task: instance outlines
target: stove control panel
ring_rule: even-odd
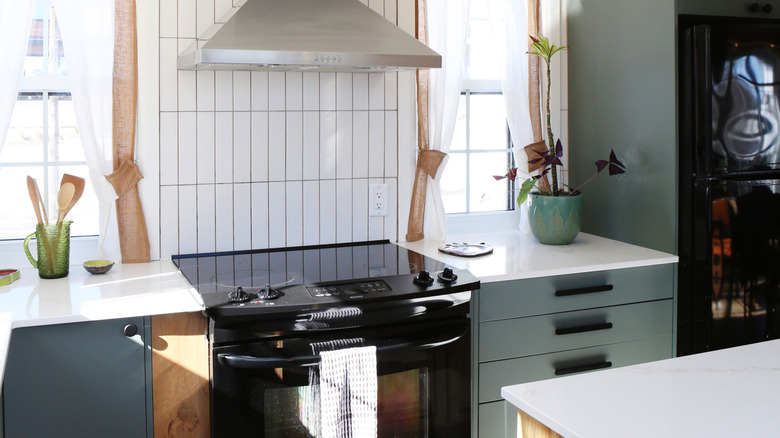
[[[370,294],[388,292],[392,290],[384,280],[375,280],[371,281],[364,281],[352,283],[321,286],[314,286],[306,287],[307,291],[315,298],[334,297],[338,297],[355,298],[364,296]]]

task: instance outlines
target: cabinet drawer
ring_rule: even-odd
[[[479,327],[478,361],[484,362],[546,353],[667,335],[671,335],[673,324],[673,301],[669,299],[642,303],[544,315],[483,323]]]
[[[497,401],[492,403],[480,404],[478,408],[478,438],[503,438],[507,436],[505,432],[505,410],[503,401]]]
[[[608,306],[643,301],[657,300],[672,297],[674,284],[673,264],[660,265],[539,278],[491,283],[482,283],[479,293],[479,317],[481,322],[574,310]]]
[[[672,339],[670,335],[629,342],[606,345],[514,359],[480,364],[478,370],[478,397],[480,403],[501,399],[500,391],[501,387],[511,385],[547,379],[556,377],[556,370],[566,375],[593,370],[612,368],[670,358],[672,357]],[[607,363],[611,364],[608,368]]]

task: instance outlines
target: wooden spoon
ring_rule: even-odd
[[[83,193],[85,185],[85,179],[83,178],[68,174],[63,174],[61,182],[61,186],[67,183],[73,184],[75,189],[74,195],[71,201],[65,211],[65,216],[70,211],[78,200],[79,200]]]
[[[40,203],[36,188],[38,187],[35,181],[32,177],[28,175],[27,178],[27,182],[28,192],[33,205],[34,209],[37,219],[39,225],[43,225],[43,222],[40,209]]]
[[[61,186],[57,198],[59,212],[57,224],[59,226],[62,222],[67,211],[68,206],[72,200],[74,196],[75,192],[75,186],[71,183],[66,183]]]

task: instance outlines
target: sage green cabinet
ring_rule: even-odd
[[[483,282],[480,290],[472,300],[475,343],[474,408],[477,416],[475,429],[480,437],[503,437],[514,422],[505,420],[504,405],[500,393],[501,387],[516,384],[607,368],[612,368],[673,357],[674,345],[674,291],[675,265],[665,264],[501,282]],[[505,436],[515,436],[513,430]]]
[[[678,0],[678,14],[695,15],[727,16],[734,17],[759,18],[780,18],[780,0],[776,1],[725,0]]]
[[[612,148],[627,167],[625,175],[608,176],[604,172],[583,188],[583,212],[582,231],[669,253],[676,252],[677,204],[677,112],[676,89],[677,74],[676,57],[676,0],[568,0],[567,5],[568,139],[569,178],[575,185],[589,179],[595,172],[594,161],[608,158]]]
[[[5,438],[50,437],[103,437],[142,438],[150,436],[147,410],[151,416],[151,389],[148,360],[145,317],[116,320],[85,322],[21,328],[13,329],[3,384],[4,409],[3,414]]]

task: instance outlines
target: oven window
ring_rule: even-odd
[[[378,376],[377,382],[378,410],[378,436],[407,437],[427,437],[427,426],[429,392],[428,371],[427,367]],[[311,386],[270,388],[264,392],[265,438],[307,438],[319,436],[318,397],[318,388]]]

